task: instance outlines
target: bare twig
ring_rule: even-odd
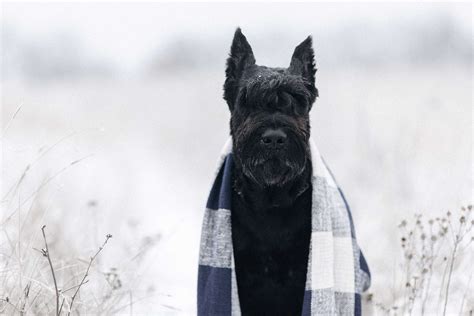
[[[72,310],[73,304],[77,295],[78,295],[80,289],[83,284],[87,283],[86,279],[87,277],[92,264],[95,259],[105,246],[106,245],[108,241],[112,236],[111,234],[107,234],[104,243],[100,246],[98,250],[90,259],[88,266],[84,275],[81,281],[77,287],[75,292],[71,299],[71,302],[69,307],[68,316],[70,315]]]
[[[25,310],[29,295],[31,286],[31,280],[26,286],[24,290],[24,300],[22,306],[20,310],[21,310],[20,315],[24,315],[25,314]]]
[[[44,226],[41,228],[44,240],[45,245],[45,249],[42,249],[42,252],[43,256],[47,257],[50,266],[55,288],[56,298],[56,315],[59,316],[59,300],[60,296],[57,284],[54,268],[51,259],[49,250],[48,245],[45,234],[45,229],[46,225],[42,225]]]
[[[76,288],[89,282],[89,280],[86,280],[84,283],[76,285],[61,291],[63,293],[64,293],[73,289],[77,289]]]
[[[430,230],[430,245],[429,254],[428,261],[429,259],[428,265],[428,269],[429,273],[427,279],[427,285],[426,285],[424,293],[422,293],[422,300],[421,315],[425,315],[425,309],[427,300],[429,297],[429,292],[431,288],[432,287],[430,287],[433,274],[433,264],[436,257],[436,255],[434,255],[435,250],[434,249],[434,245],[437,240],[438,240],[436,236],[434,236],[433,229],[434,220],[430,220],[429,222]]]
[[[402,232],[401,243],[405,260],[402,271],[406,274],[404,281],[405,289],[400,290],[400,297],[393,297],[391,307],[375,303],[385,314],[397,314],[399,308],[402,314],[420,313],[422,315],[436,311],[443,315],[449,313],[449,305],[453,300],[453,289],[457,280],[456,289],[460,285],[465,286],[466,282],[457,279],[457,272],[461,266],[467,259],[463,251],[469,250],[474,238],[471,233],[474,229],[474,221],[472,217],[472,205],[461,207],[460,213],[447,212],[445,216],[425,219],[419,214],[415,215],[416,224],[407,227],[407,221],[403,220],[399,226]],[[436,294],[438,298],[438,304],[428,304]],[[469,308],[464,308],[465,298],[461,303],[461,312]],[[466,293],[470,293],[470,279],[467,286]],[[432,280],[437,280],[434,288]],[[426,224],[429,224],[428,232]]]
[[[59,310],[59,315],[61,312],[65,301],[65,297],[63,297]]]
[[[450,263],[448,276],[446,290],[443,312],[443,316],[446,315],[446,311],[449,297],[449,293],[451,280],[454,264],[454,262],[456,258],[457,251],[461,241],[461,231],[463,226],[462,223],[461,224],[456,235],[454,235],[454,247],[451,256],[451,261]]]

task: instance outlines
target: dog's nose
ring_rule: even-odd
[[[280,148],[286,145],[287,141],[287,136],[285,132],[283,130],[279,129],[266,129],[262,135],[261,141],[262,143],[265,147],[274,148]]]

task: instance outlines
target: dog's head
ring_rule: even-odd
[[[244,175],[262,187],[283,186],[295,179],[304,171],[310,156],[308,139],[310,134],[309,112],[318,94],[315,84],[315,75],[316,71],[311,36],[296,47],[288,68],[273,68],[257,65],[251,47],[239,27],[235,33],[229,57],[227,61],[226,76],[224,87],[224,98],[227,102],[231,113],[231,134],[233,138],[233,149],[237,164],[240,166]]]

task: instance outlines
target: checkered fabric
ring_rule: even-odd
[[[365,259],[356,241],[354,226],[349,207],[344,196],[322,158],[314,142],[310,139],[311,158],[313,167],[312,184],[313,188],[312,205],[312,232],[308,264],[308,268],[302,315],[361,315],[361,293],[370,286],[370,273]],[[215,179],[208,200],[203,222],[200,249],[198,276],[198,315],[241,315],[236,280],[231,233],[231,193],[232,139],[230,138],[226,143],[221,153]]]

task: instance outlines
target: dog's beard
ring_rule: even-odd
[[[238,160],[240,161],[244,175],[262,187],[282,187],[299,177],[305,169],[309,153],[308,144],[301,140],[291,140],[285,149],[276,150],[278,151],[263,149],[257,141],[244,141],[241,150],[237,150]]]

